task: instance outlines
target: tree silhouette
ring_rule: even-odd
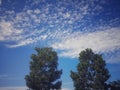
[[[56,52],[51,49],[53,48],[49,48],[47,47],[45,48],[38,48],[34,49],[37,51],[37,54],[32,54],[31,57],[32,61],[30,63],[30,71],[29,75],[27,75],[25,76],[26,84],[29,88],[31,90],[54,90],[61,89],[61,84],[62,82],[57,79],[60,79],[61,73],[62,75],[62,70],[58,70],[57,68],[58,64],[58,57]]]
[[[104,66],[106,66],[106,64],[101,55],[97,54],[94,54],[92,50],[91,49],[87,49],[83,51],[79,54],[79,60],[80,62],[77,67],[77,72],[75,72],[71,71],[71,77],[74,83],[75,90],[105,90],[105,85],[106,85],[105,83],[109,78],[110,77],[108,69]]]

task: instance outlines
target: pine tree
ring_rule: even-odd
[[[87,49],[83,51],[79,54],[79,60],[80,62],[77,67],[77,72],[75,72],[71,71],[71,77],[74,83],[75,90],[105,90],[105,85],[106,85],[105,83],[109,78],[110,77],[108,69],[106,68],[106,64],[102,57],[102,55],[96,54],[95,55],[91,49]]]
[[[29,88],[31,90],[58,90],[58,89],[60,90],[61,88],[61,84],[62,82],[57,79],[60,79],[61,73],[62,75],[62,70],[58,70],[57,68],[58,64],[58,57],[56,52],[51,49],[53,48],[48,48],[48,47],[46,48],[38,48],[34,49],[37,51],[37,54],[32,54],[31,57],[32,61],[30,63],[30,71],[29,75],[27,75],[25,76],[26,84]]]

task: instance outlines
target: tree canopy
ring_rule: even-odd
[[[37,51],[37,54],[32,54],[31,57],[32,60],[30,62],[30,71],[29,75],[27,75],[25,76],[26,84],[29,88],[29,89],[34,90],[49,90],[53,89],[56,90],[61,89],[61,84],[63,83],[59,80],[62,73],[62,70],[58,70],[57,65],[58,67],[58,57],[56,52],[52,50],[52,48],[47,47],[45,48],[38,48],[34,49]]]
[[[105,90],[105,84],[106,86],[105,82],[109,79],[110,75],[108,69],[106,68],[106,64],[102,57],[103,56],[98,54],[92,53],[94,52],[90,49],[85,49],[87,50],[83,50],[79,55],[79,62],[80,62],[77,66],[77,71],[75,72],[71,71],[71,75],[70,75],[74,83],[75,90]]]

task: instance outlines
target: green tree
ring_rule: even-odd
[[[46,48],[38,48],[34,49],[37,51],[37,54],[33,54],[31,55],[31,59],[32,59],[30,63],[30,71],[29,75],[27,75],[25,76],[26,84],[29,88],[31,90],[58,90],[58,89],[60,90],[61,88],[61,86],[62,82],[60,81],[59,80],[62,73],[62,70],[58,70],[57,68],[58,64],[58,57],[56,52],[51,49],[53,48],[48,48],[48,47]]]
[[[75,90],[105,90],[105,85],[106,85],[105,83],[109,78],[110,77],[108,69],[106,68],[106,64],[101,55],[97,54],[94,54],[92,50],[91,49],[87,49],[83,51],[79,54],[79,60],[80,62],[77,67],[77,72],[75,72],[71,71],[71,77],[74,83]]]

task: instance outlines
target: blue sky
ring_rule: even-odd
[[[107,68],[109,69],[111,76],[110,81],[116,80],[120,79],[120,22],[120,0],[0,0],[0,90],[6,90],[10,89],[19,90],[25,90],[26,86],[25,83],[24,76],[29,73],[29,68],[30,56],[32,53],[36,53],[34,49],[36,47],[53,47],[54,50],[57,51],[59,58],[59,69],[63,69],[63,73],[61,79],[63,83],[62,86],[63,90],[73,90],[73,85],[72,81],[70,77],[70,70],[75,71],[78,63],[78,59],[77,58],[79,53],[83,50],[87,48],[91,48],[95,53],[99,53],[103,55],[103,57],[107,64]]]

